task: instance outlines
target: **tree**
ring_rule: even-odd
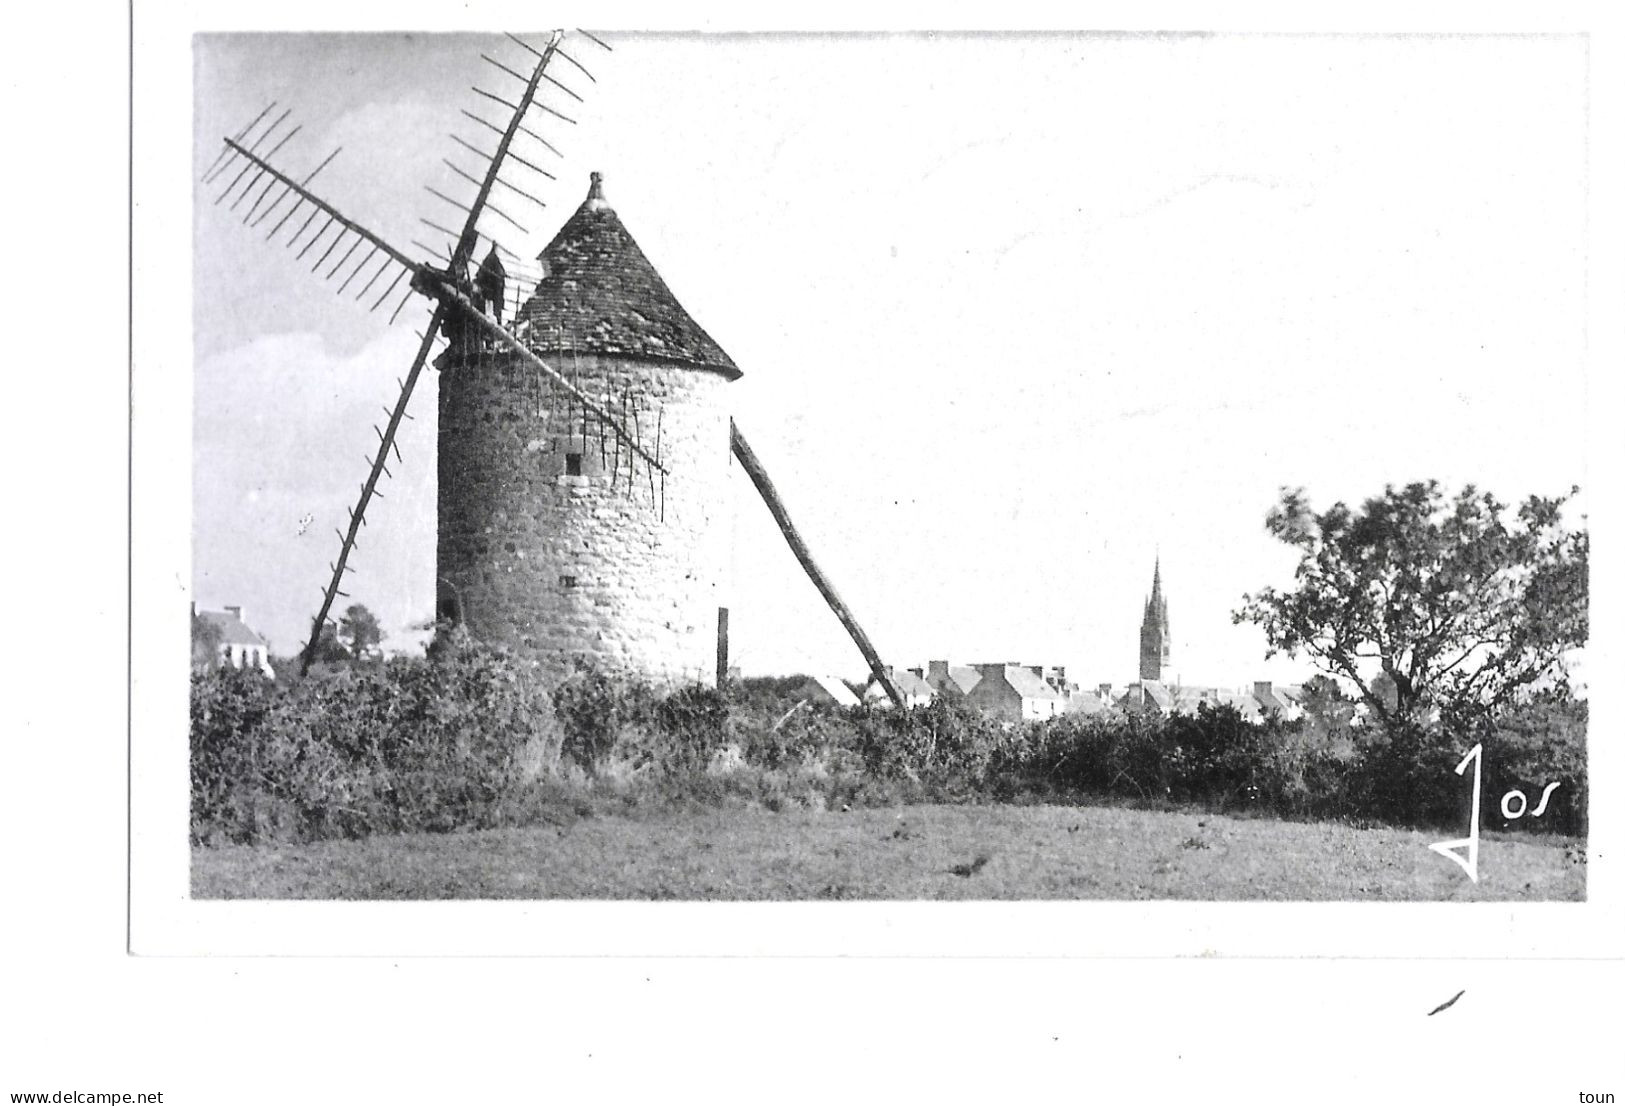
[[[193,671],[204,671],[218,666],[222,660],[220,650],[222,634],[218,624],[199,616],[194,606],[191,615],[191,667]]]
[[[1557,498],[1530,497],[1509,516],[1509,506],[1470,485],[1448,500],[1435,481],[1387,488],[1356,511],[1340,502],[1321,514],[1312,511],[1302,489],[1286,490],[1265,521],[1269,532],[1300,552],[1294,588],[1245,596],[1233,619],[1257,623],[1265,631],[1270,655],[1305,653],[1321,671],[1351,682],[1374,717],[1391,733],[1436,711],[1451,725],[1490,718],[1539,689],[1567,690],[1567,655],[1585,644],[1588,634],[1588,532],[1565,530],[1561,510],[1578,490]]]
[[[371,659],[381,654],[381,642],[385,636],[375,616],[363,605],[358,603],[348,606],[339,624],[338,637],[355,659]]]
[[[1301,700],[1305,731],[1330,747],[1345,744],[1351,738],[1358,704],[1348,697],[1337,681],[1323,674],[1318,674],[1303,682]]]
[[[323,627],[311,649],[311,664],[339,664],[348,662],[352,657],[351,653],[340,640],[337,627],[329,620]]]

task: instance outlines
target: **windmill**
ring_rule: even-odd
[[[595,173],[586,199],[533,264],[503,247],[490,230],[492,219],[524,229],[492,196],[546,207],[528,177],[557,180],[541,162],[560,153],[539,128],[572,116],[542,101],[542,90],[583,98],[553,71],[557,61],[594,84],[574,45],[611,49],[597,36],[553,31],[541,47],[507,35],[527,56],[523,66],[480,55],[520,92],[473,91],[507,111],[505,125],[476,110],[460,113],[478,129],[472,139],[453,134],[461,161],[444,161],[473,192],[466,200],[425,184],[425,191],[462,216],[457,231],[427,217],[420,221],[447,239],[442,252],[414,240],[415,258],[319,197],[310,186],[338,150],[300,177],[274,163],[299,130],[274,103],[225,141],[204,182],[229,181],[213,201],[252,228],[274,218],[266,242],[293,228],[282,244],[315,257],[312,272],[376,312],[402,293],[388,317],[392,324],[415,295],[428,299],[433,311],[369,456],[368,470],[348,519],[301,660],[306,671],[355,559],[369,506],[402,459],[395,439],[423,369],[431,363],[441,371],[437,583],[439,615],[466,624],[476,636],[509,644],[555,669],[581,654],[670,681],[694,681],[710,666],[710,617],[715,616],[717,678],[726,675],[727,610],[716,603],[717,541],[727,531],[712,516],[731,460],[738,462],[764,500],[797,559],[895,703],[902,700],[875,648],[810,554],[760,461],[728,414],[723,390],[741,371],[677,302],[621,222]],[[471,275],[482,238],[490,244]],[[464,169],[471,155],[484,169]]]

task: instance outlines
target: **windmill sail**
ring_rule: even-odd
[[[396,436],[425,363],[450,322],[473,329],[516,354],[569,393],[577,390],[500,325],[500,292],[496,301],[497,319],[490,318],[473,296],[489,301],[468,278],[468,266],[479,240],[481,219],[489,211],[518,227],[518,222],[490,202],[497,185],[540,206],[544,202],[501,175],[517,135],[529,135],[555,154],[558,150],[523,122],[533,106],[573,123],[569,116],[537,102],[537,91],[544,79],[579,100],[579,96],[545,71],[559,51],[564,32],[555,31],[540,51],[514,36],[508,36],[537,57],[528,77],[487,57],[502,71],[526,83],[515,102],[478,88],[475,92],[512,110],[505,128],[469,114],[499,136],[495,151],[487,154],[461,139],[461,144],[487,160],[484,173],[479,178],[452,164],[453,171],[478,188],[468,205],[432,188],[433,194],[465,213],[462,229],[454,236],[434,223],[428,224],[456,239],[444,269],[417,261],[316,195],[308,186],[327,161],[300,181],[272,164],[271,159],[298,131],[297,125],[263,155],[258,151],[289,116],[286,110],[250,142],[250,136],[274,104],[236,135],[224,139],[225,148],[204,177],[210,183],[240,165],[216,204],[234,195],[232,210],[259,189],[243,221],[255,226],[275,212],[290,196],[294,201],[266,236],[269,242],[305,208],[308,212],[286,243],[290,247],[303,239],[300,259],[325,240],[325,249],[316,258],[312,271],[321,270],[343,243],[348,245],[323,278],[331,281],[360,252],[361,258],[339,286],[342,293],[381,256],[355,298],[367,298],[391,269],[395,270],[369,309],[381,307],[408,276],[407,290],[390,318],[392,323],[414,292],[430,298],[437,304],[383,428],[374,427],[379,441],[345,532],[302,656],[302,671],[308,671],[319,637],[341,588],[368,509],[382,479],[390,476],[389,458],[401,459]],[[643,449],[621,423],[586,395],[573,396],[628,442],[633,451],[658,467],[658,460]],[[552,177],[533,163],[514,155],[517,162]],[[261,206],[279,184],[276,198],[260,213]],[[315,235],[304,237],[314,224]]]
[[[337,149],[300,180],[272,164],[272,160],[301,130],[280,131],[291,112],[284,110],[261,129],[275,102],[231,138],[203,177],[208,184],[236,172],[214,203],[234,212],[253,196],[242,218],[252,228],[278,215],[264,239],[271,242],[290,224],[296,229],[283,242],[300,260],[318,249],[311,269],[330,282],[349,269],[336,290],[342,295],[359,282],[356,301],[371,300],[371,312],[387,303],[404,280],[408,286],[388,320],[393,323],[414,293],[432,300],[435,309],[383,427],[373,427],[379,440],[346,530],[338,531],[340,548],[302,655],[301,672],[308,671],[321,635],[356,550],[368,508],[383,479],[392,476],[388,460],[402,461],[396,438],[424,365],[442,337],[477,355],[494,348],[535,371],[539,389],[543,381],[569,398],[566,420],[572,427],[579,407],[581,448],[588,448],[589,426],[596,426],[600,466],[609,460],[608,434],[614,438],[609,488],[617,488],[623,463],[628,494],[638,483],[635,461],[644,461],[651,506],[666,518],[665,410],[640,411],[632,394],[595,398],[539,356],[532,343],[546,349],[546,333],[566,330],[564,320],[538,315],[536,291],[548,277],[547,269],[526,271],[526,264],[481,227],[487,213],[523,230],[517,219],[491,202],[494,189],[502,187],[505,203],[523,201],[545,208],[545,201],[502,174],[511,162],[551,182],[555,175],[512,149],[521,135],[556,157],[559,149],[524,122],[532,108],[570,124],[575,119],[537,99],[543,81],[580,103],[582,97],[546,70],[560,56],[593,83],[597,82],[579,61],[562,50],[563,31],[557,31],[541,50],[512,35],[507,36],[537,58],[528,76],[490,56],[481,57],[507,77],[524,83],[515,99],[477,87],[473,92],[512,111],[503,127],[466,110],[462,114],[499,138],[493,152],[453,134],[456,144],[485,162],[483,172],[473,173],[446,158],[452,173],[477,189],[470,203],[426,184],[425,191],[464,214],[460,231],[425,218],[419,221],[448,239],[441,249],[415,242],[428,259],[417,261],[315,194],[309,184],[338,153]],[[871,643],[808,553],[754,454],[730,421],[731,450],[746,469],[803,566],[863,654],[882,687],[900,707],[903,701]],[[616,351],[678,360],[734,378],[739,370],[691,320],[656,296],[655,313],[669,323],[654,349],[620,343]],[[589,212],[607,211],[595,173],[592,192],[567,230]],[[475,278],[468,269],[483,233],[492,245]],[[502,323],[509,288],[513,293],[513,330]],[[574,338],[567,349],[561,339],[549,352],[576,358]],[[665,291],[657,276],[639,286]],[[582,30],[585,39],[607,50],[608,44]],[[600,329],[614,312],[596,312]],[[628,237],[619,253],[638,253]],[[525,283],[532,285],[531,297],[520,294]],[[543,405],[538,389],[535,405],[540,415]],[[644,443],[645,423],[653,451]],[[560,577],[573,588],[575,576]]]

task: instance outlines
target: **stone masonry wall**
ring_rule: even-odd
[[[581,407],[515,359],[494,356],[446,369],[440,382],[438,584],[442,614],[457,613],[477,638],[531,654],[549,679],[566,675],[579,655],[666,686],[715,681],[717,615],[728,560],[730,439],[725,377],[714,372],[615,356],[548,357],[582,391],[618,413],[627,394],[635,401],[642,444],[653,454],[658,430],[665,480],[640,459],[630,466],[624,441],[617,465],[615,435],[588,414],[584,437]],[[579,475],[571,475],[571,454],[578,455]]]

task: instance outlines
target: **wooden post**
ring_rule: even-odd
[[[725,688],[728,680],[729,650],[729,607],[718,607],[716,663],[717,669],[716,684],[719,689]]]
[[[784,505],[759,460],[730,419],[731,443],[732,451],[763,499],[796,558],[861,652],[876,679],[897,707],[904,707],[903,698],[871,642],[833,587],[814,561],[808,548],[791,521]]]

